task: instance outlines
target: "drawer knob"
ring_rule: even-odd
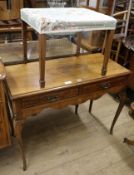
[[[55,102],[59,100],[59,97],[57,96],[51,96],[47,97],[47,100],[50,102]]]
[[[111,86],[110,82],[105,82],[100,84],[101,89],[105,89],[103,90],[110,88]]]

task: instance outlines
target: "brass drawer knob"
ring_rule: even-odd
[[[51,96],[47,97],[47,100],[50,102],[55,102],[59,100],[59,97],[57,96]]]
[[[105,90],[106,89],[107,89],[111,87],[111,83],[109,82],[105,82],[100,84],[101,89]]]

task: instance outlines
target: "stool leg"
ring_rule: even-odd
[[[114,118],[112,122],[112,124],[110,130],[110,134],[114,133],[113,132],[113,129],[116,122],[125,104],[126,100],[126,92],[124,91],[123,90],[120,94],[120,102],[117,110]]]
[[[24,172],[27,168],[26,160],[24,148],[22,138],[22,122],[20,121],[15,121],[15,132],[17,141],[20,147],[21,155],[22,155],[23,167]]]
[[[23,20],[22,22],[22,31],[23,45],[23,59],[24,63],[27,63],[28,59],[27,61],[27,25]]]

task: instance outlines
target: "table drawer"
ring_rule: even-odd
[[[80,87],[79,92],[79,94],[87,94],[92,92],[93,94],[93,92],[102,91],[109,91],[110,89],[114,89],[122,86],[122,87],[126,85],[127,81],[126,77],[122,77],[120,78],[112,79],[99,82],[95,83],[92,83],[91,85],[91,83],[84,86]]]
[[[35,95],[30,97],[26,97],[22,99],[22,107],[25,108],[31,107],[34,106],[43,104],[52,103],[63,100],[69,98],[73,97],[78,95],[78,88],[72,88],[70,89],[55,91],[43,94]]]

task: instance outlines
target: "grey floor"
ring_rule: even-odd
[[[93,115],[88,113],[88,106],[89,102],[80,105],[79,112],[79,116],[74,115],[74,108],[72,105],[61,110],[56,110],[48,109],[39,114],[38,117],[29,119],[26,123],[23,132],[23,137],[26,153],[28,168],[24,173],[22,170],[22,164],[18,146],[14,137],[12,147],[0,150],[0,175],[70,175],[134,175],[134,147],[126,145],[123,141],[124,136],[134,139],[134,121],[129,116],[127,107],[124,108],[115,127],[113,136],[109,135],[109,129],[114,115],[118,105],[118,103],[113,100],[111,96],[106,95],[94,102],[93,111]]]

